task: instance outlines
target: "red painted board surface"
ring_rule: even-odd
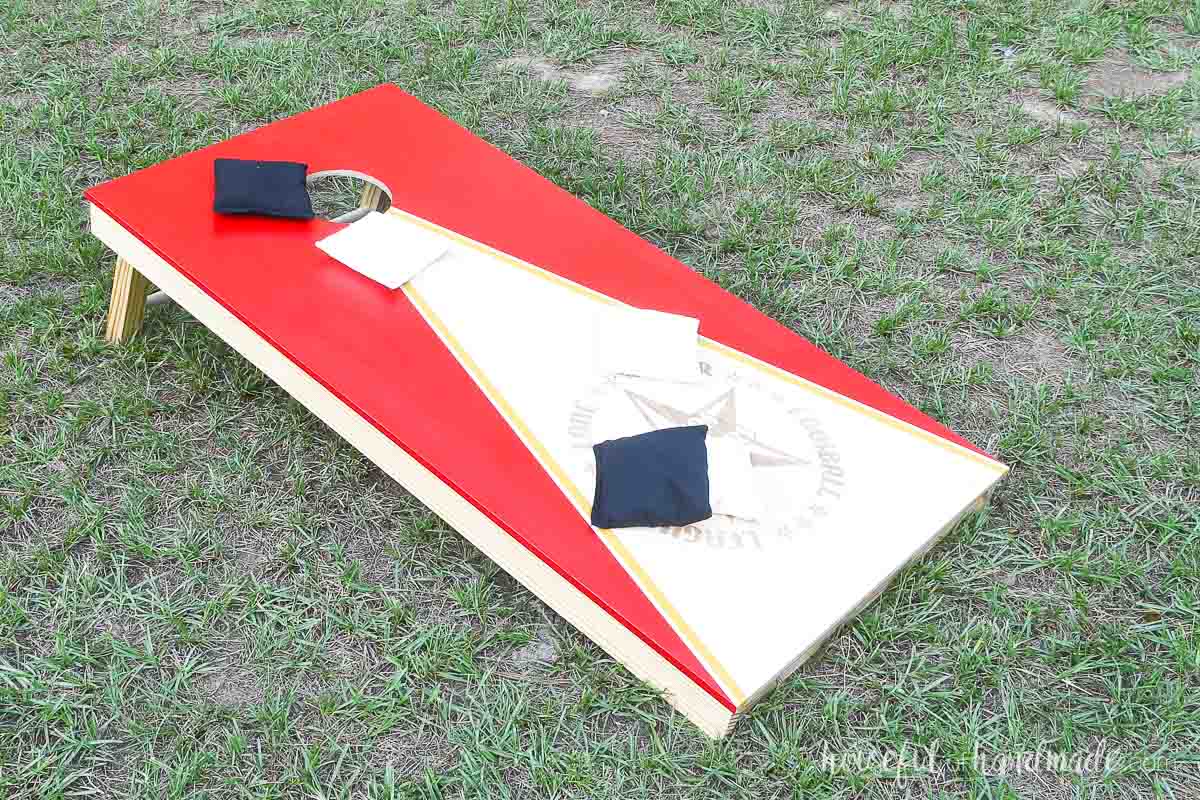
[[[699,317],[702,334],[978,452],[974,446],[771,319],[393,85],[384,85],[87,190],[89,199],[606,610],[731,710],[734,704],[589,527],[405,297],[340,266],[313,245],[340,226],[330,222],[218,216],[212,212],[214,157],[306,161],[310,170],[351,169],[376,177],[390,189],[395,206],[633,305]]]

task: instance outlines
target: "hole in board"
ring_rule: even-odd
[[[360,218],[371,210],[384,211],[391,207],[392,196],[387,186],[380,181],[366,174],[352,170],[335,169],[315,172],[308,175],[306,181],[315,215],[333,222],[348,223]]]

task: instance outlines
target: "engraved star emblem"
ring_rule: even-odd
[[[708,424],[710,434],[716,436],[731,436],[737,438],[748,447],[752,464],[757,467],[795,466],[811,464],[811,462],[787,451],[761,441],[753,431],[737,423],[735,389],[730,389],[712,400],[693,410],[679,409],[665,403],[647,397],[629,389],[624,389],[625,395],[652,428]]]

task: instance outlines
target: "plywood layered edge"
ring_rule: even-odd
[[[142,323],[149,285],[146,277],[124,258],[119,258],[114,269],[112,290],[106,328],[106,339],[112,343],[122,343],[136,335],[140,330]]]
[[[287,357],[183,275],[97,206],[90,204],[91,233],[270,378],[534,594],[642,680],[664,693],[664,698],[708,735],[718,739],[728,734],[737,718],[733,713],[525,547]]]

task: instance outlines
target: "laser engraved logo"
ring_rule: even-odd
[[[836,443],[812,408],[805,405],[803,396],[748,368],[705,363],[700,366],[708,380],[695,385],[673,384],[614,376],[596,386],[573,406],[568,424],[574,462],[571,469],[586,495],[595,490],[595,465],[591,445],[606,438],[683,425],[708,424],[710,437],[730,437],[739,441],[749,452],[754,483],[765,513],[760,520],[751,521],[718,515],[700,523],[679,528],[654,529],[678,542],[726,550],[762,550],[786,545],[817,530],[842,499],[847,475]]]

